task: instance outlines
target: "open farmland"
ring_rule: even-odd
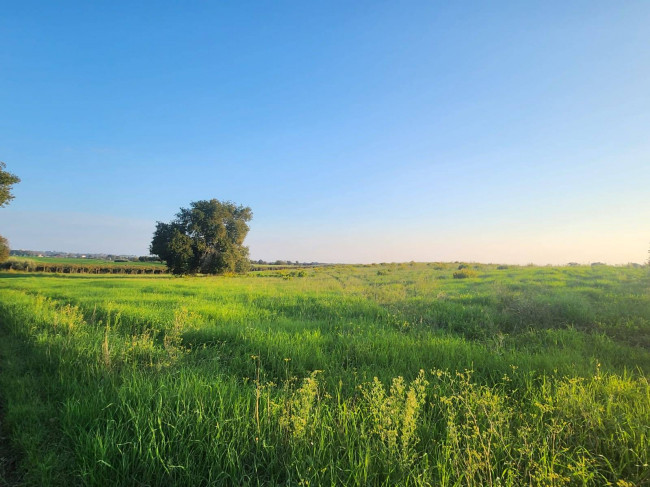
[[[0,378],[5,430],[20,462],[9,476],[28,485],[513,485],[643,485],[650,482],[650,323],[650,275],[645,267],[508,267],[469,265],[460,276],[457,264],[391,264],[256,272],[242,277],[176,278],[169,276],[110,276],[0,273]]]

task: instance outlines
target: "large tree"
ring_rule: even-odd
[[[252,209],[228,201],[222,202],[215,199],[192,202],[189,208],[181,208],[175,219],[168,223],[157,222],[150,249],[151,254],[156,255],[165,262],[170,271],[175,274],[193,274],[197,273],[214,274],[226,272],[245,272],[249,269],[248,248],[242,244],[250,228],[247,224],[252,218]]]

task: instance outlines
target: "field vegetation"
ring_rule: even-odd
[[[92,258],[53,257],[40,257],[35,256],[27,258],[21,257],[16,257],[17,260],[28,260],[40,263],[57,264],[95,265],[134,266],[149,266],[160,267],[164,266],[164,263],[157,261],[145,261],[120,259],[112,260]]]
[[[637,486],[650,483],[650,274],[647,268],[598,266],[548,267],[410,263],[259,271],[244,276],[198,277],[0,273],[0,387],[4,411],[3,425],[19,460],[11,479],[29,485],[381,485],[500,486],[545,485]]]
[[[12,271],[41,272],[66,273],[116,274],[160,274],[166,272],[166,267],[162,262],[121,260],[109,260],[85,258],[39,257],[10,257],[7,261],[0,264],[0,269]]]

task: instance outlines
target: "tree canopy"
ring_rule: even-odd
[[[0,262],[3,262],[7,260],[10,254],[9,241],[8,243],[7,239],[2,236],[0,236]]]
[[[251,209],[228,201],[224,202],[215,199],[192,202],[189,208],[181,208],[175,219],[168,223],[157,222],[150,248],[151,254],[156,255],[165,262],[169,270],[175,274],[193,274],[197,273],[216,274],[227,272],[245,272],[249,269],[248,248],[242,244],[249,230],[247,223],[253,218]]]
[[[5,163],[0,161],[0,207],[6,206],[14,197],[11,193],[11,186],[21,181],[20,178],[11,173],[5,171],[6,165]],[[6,238],[0,236],[0,262],[3,262],[7,260],[9,256],[9,243]]]
[[[0,162],[0,207],[6,206],[14,197],[11,193],[11,187],[12,185],[20,182],[20,178],[9,172],[5,171],[6,165],[4,162]]]

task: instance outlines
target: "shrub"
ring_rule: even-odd
[[[9,258],[10,252],[9,243],[6,238],[0,236],[0,262],[4,262],[5,261]]]
[[[478,276],[478,274],[475,270],[469,269],[465,268],[467,269],[460,270],[453,273],[453,278],[456,279],[473,278]]]

